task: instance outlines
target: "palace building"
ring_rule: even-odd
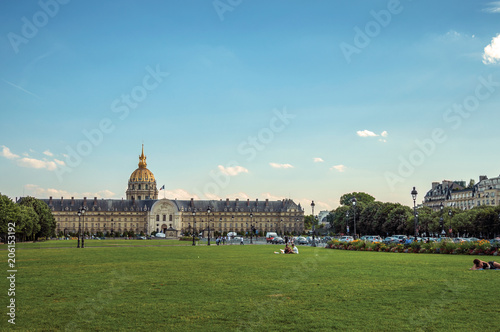
[[[252,229],[260,236],[264,236],[265,232],[272,231],[282,234],[301,234],[304,230],[304,210],[290,198],[277,201],[261,200],[250,201],[231,200],[196,200],[158,199],[158,190],[154,175],[147,167],[146,158],[143,146],[139,161],[138,168],[130,175],[126,192],[126,199],[86,199],[65,198],[55,199],[42,199],[51,209],[57,224],[56,233],[62,232],[65,234],[78,232],[80,218],[82,230],[90,235],[98,232],[122,234],[131,230],[138,235],[142,232],[147,235],[157,232],[165,233],[166,237],[179,237],[183,234],[201,233],[205,236],[232,232],[236,232],[241,234],[250,233]],[[78,210],[85,208],[85,213],[79,218]]]

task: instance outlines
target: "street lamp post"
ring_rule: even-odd
[[[443,232],[443,222],[444,220],[442,215],[443,215],[444,206],[442,202],[441,201],[440,208],[440,223],[441,231],[439,235],[439,237],[441,237]]]
[[[251,221],[250,226],[251,224],[250,229],[250,244],[253,244],[253,213],[250,213],[250,219]]]
[[[357,234],[356,229],[356,205],[357,201],[355,197],[352,198],[352,202],[354,209],[353,224],[354,236],[355,241],[356,239]]]
[[[210,246],[210,216],[209,218],[211,211],[210,206],[208,206],[207,209],[207,215],[208,231],[208,241],[207,245]]]
[[[415,234],[414,236],[414,240],[417,241],[417,225],[416,208],[416,200],[418,193],[415,187],[414,186],[412,192],[411,190],[411,195],[413,199],[414,203],[414,230]]]
[[[82,229],[85,230],[84,223],[84,214],[86,210],[86,208],[84,207],[81,208],[82,222]],[[84,248],[84,230],[82,233],[82,237],[81,248]]]
[[[315,225],[314,208],[315,204],[313,200],[311,204],[312,211],[313,221],[312,219],[312,224],[313,238],[312,247],[316,247],[315,238]]]
[[[195,217],[196,213],[193,209],[192,216],[193,214],[193,231],[192,238],[193,236],[192,242],[192,246],[195,246],[195,223],[196,225]]]
[[[346,215],[346,219],[345,223],[346,229],[347,234],[350,235],[349,224],[348,220],[349,216],[349,212],[347,210]]]
[[[452,215],[453,213],[451,209],[449,209],[448,214],[450,218],[450,225],[449,232],[449,236],[452,237]]]
[[[78,233],[78,237],[77,248],[80,248],[80,240],[81,224],[81,216],[82,212],[81,207],[78,211],[79,223]]]

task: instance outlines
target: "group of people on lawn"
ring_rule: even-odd
[[[488,262],[477,259],[474,259],[473,261],[473,265],[474,264],[472,268],[469,269],[474,270],[485,270],[489,269],[491,270],[500,269],[500,263],[494,261],[490,261]]]
[[[276,251],[273,253],[277,254],[281,253],[282,254],[299,254],[298,248],[297,248],[293,242],[290,247],[287,242],[285,248],[286,249],[280,249],[280,252],[276,252]]]

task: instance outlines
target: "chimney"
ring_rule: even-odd
[[[87,205],[87,199],[88,198],[84,197],[83,202],[83,206],[86,207]]]
[[[268,207],[269,203],[269,199],[266,199],[265,204],[266,207]]]
[[[52,206],[53,202],[52,201],[52,196],[50,196],[49,199],[49,206]]]
[[[239,201],[239,200],[237,197],[235,200],[235,205],[237,208]]]
[[[94,201],[93,205],[96,206],[97,206],[97,197],[94,197]]]
[[[61,207],[63,205],[63,201],[64,201],[63,197],[61,197]]]
[[[249,206],[249,199],[247,199],[247,206]]]
[[[226,207],[229,207],[229,198],[226,198]]]
[[[481,175],[479,178],[479,180],[480,182],[488,179],[488,177],[484,175]]]
[[[74,206],[74,197],[71,197],[71,206]]]
[[[195,199],[191,198],[190,205],[192,208],[194,205],[194,200]]]

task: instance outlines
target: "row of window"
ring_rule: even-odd
[[[61,223],[57,226],[62,227],[77,227],[79,223],[72,222],[74,223]],[[85,223],[87,222],[83,223],[82,224],[83,227],[89,227],[94,228],[94,226],[98,228],[100,228],[100,223]],[[139,223],[123,223],[124,228],[131,227],[129,228],[139,227]],[[122,224],[120,223],[113,223],[112,225],[108,224],[103,224],[103,228],[110,227],[116,227],[121,228]]]

